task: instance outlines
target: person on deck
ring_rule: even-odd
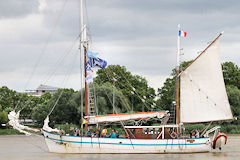
[[[74,128],[72,127],[70,127],[70,131],[69,134],[70,136],[74,136],[75,135]]]
[[[110,134],[110,138],[116,138],[116,134],[113,129],[112,132]]]
[[[91,137],[91,133],[89,129],[87,131],[87,137]]]
[[[92,137],[99,137],[98,134],[98,129],[95,129],[94,133],[93,133]]]
[[[195,131],[196,135],[195,133],[195,138],[199,138],[200,136],[200,131],[196,129]]]
[[[77,127],[76,129],[75,136],[80,136],[80,131]]]
[[[119,133],[117,129],[116,132],[116,138],[119,138]]]
[[[99,127],[96,131],[96,137],[100,137],[101,135],[101,131]]]
[[[195,130],[192,130],[191,133],[191,137],[189,138],[196,138],[195,135],[196,135]]]
[[[59,133],[61,136],[66,134],[64,130],[65,129],[61,129]]]
[[[101,137],[106,137],[107,131],[107,129],[103,129],[101,135]]]

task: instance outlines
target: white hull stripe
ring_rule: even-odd
[[[206,145],[206,143],[193,143],[185,144],[187,143],[180,144],[182,143],[176,144],[136,144],[120,143],[111,143],[95,142],[88,142],[72,141],[63,140],[47,137],[46,138],[56,141],[71,143],[84,143],[97,144],[101,144],[99,145],[104,144],[119,145],[129,145],[144,146],[156,146],[165,145],[163,146],[170,145]]]

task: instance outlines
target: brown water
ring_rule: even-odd
[[[222,151],[219,151],[218,149],[208,153],[179,154],[63,154],[49,153],[46,145],[42,136],[29,136],[31,137],[16,135],[12,136],[0,136],[0,160],[93,160],[91,159],[106,160],[110,159],[119,160],[156,160],[154,159],[163,160],[163,159],[170,160],[174,159],[181,160],[191,160],[195,159],[200,160],[236,160],[240,159],[240,135],[236,136],[229,136],[228,140],[228,144],[222,148]]]

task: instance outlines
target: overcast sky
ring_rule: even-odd
[[[196,57],[207,45],[211,41],[222,31],[225,31],[220,40],[222,62],[231,61],[240,66],[239,49],[240,51],[240,1],[234,0],[201,0],[196,1],[190,0],[87,0],[86,4],[87,8],[87,18],[86,22],[88,27],[92,42],[91,50],[99,53],[99,56],[106,60],[110,64],[117,64],[125,66],[130,71],[135,74],[139,74],[147,79],[150,85],[156,89],[161,87],[164,81],[170,74],[176,63],[177,29],[177,25],[181,24],[183,30],[187,33],[187,37],[181,39],[183,51],[183,60],[190,60]],[[5,1],[0,1],[0,86],[5,85],[12,89],[19,91],[23,91],[27,89],[36,89],[38,85],[43,84],[59,87],[71,87],[78,90],[80,87],[78,42],[76,40],[79,34],[79,0],[7,0]]]

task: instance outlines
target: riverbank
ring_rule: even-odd
[[[23,133],[19,132],[19,131],[12,128],[0,128],[0,135],[25,135]],[[39,132],[30,131],[26,130],[27,132],[39,135],[41,135],[40,129]]]
[[[3,128],[5,129],[1,128],[0,129],[0,135],[23,135],[23,133],[21,133],[17,130],[10,128]]]

